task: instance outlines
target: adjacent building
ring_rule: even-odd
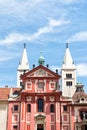
[[[8,113],[7,115],[8,111],[7,113],[8,109],[8,97],[10,89],[6,86],[5,88],[0,88],[0,129],[2,130],[6,130],[7,126],[7,117]]]

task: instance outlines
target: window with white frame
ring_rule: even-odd
[[[16,111],[17,112],[19,108],[19,106],[18,105],[14,105],[13,108],[14,113]]]
[[[18,122],[19,120],[19,114],[17,113],[13,113],[12,116],[12,122]]]
[[[31,112],[31,104],[27,104],[27,112]]]
[[[26,84],[26,88],[27,90],[31,90],[32,88],[32,83],[31,82],[27,82]]]
[[[54,90],[55,88],[55,83],[56,82],[52,81],[50,83],[50,90]]]
[[[50,107],[50,112],[53,113],[55,112],[55,108],[54,104],[51,104]]]
[[[68,110],[67,105],[63,105],[63,112],[67,112]]]

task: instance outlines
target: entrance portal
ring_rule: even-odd
[[[45,121],[46,115],[41,113],[40,115],[39,113],[35,115],[35,130],[46,130]]]
[[[44,130],[43,125],[44,124],[37,124],[37,130]]]

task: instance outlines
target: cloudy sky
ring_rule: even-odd
[[[45,65],[49,64],[50,68],[53,69],[59,68],[59,72],[63,61],[66,46],[65,42],[69,42],[69,47],[75,64],[77,68],[77,82],[80,82],[84,84],[86,92],[87,90],[87,0],[0,0],[0,87],[4,87],[5,85],[12,86],[16,86],[16,78],[18,65],[22,55],[23,48],[23,44],[26,43],[27,47],[26,46],[29,61],[30,69],[32,69],[32,64],[38,65],[38,59],[40,55],[41,50],[45,59]]]

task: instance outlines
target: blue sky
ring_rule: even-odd
[[[26,43],[27,45],[27,51],[30,67],[31,70],[32,68],[32,64],[38,65],[38,59],[40,56],[40,51],[42,51],[45,59],[45,64],[49,64],[50,68],[55,70],[57,67],[60,70],[63,61],[65,50],[65,43],[69,41],[69,47],[76,66],[77,68],[77,82],[80,82],[84,84],[86,92],[87,90],[87,37],[87,1],[85,0],[31,0],[0,0],[0,87],[4,87],[5,85],[12,86],[16,86],[16,78],[18,65],[21,58],[22,53],[23,49],[23,44]]]

